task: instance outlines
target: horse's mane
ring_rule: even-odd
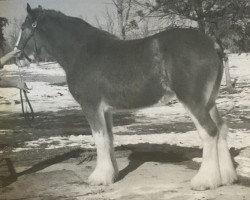
[[[71,22],[72,23],[78,23],[90,28],[92,28],[96,30],[98,33],[98,31],[104,35],[104,36],[115,39],[119,39],[116,36],[106,31],[102,30],[99,29],[91,25],[87,22],[80,18],[76,17],[74,17],[66,15],[63,13],[62,12],[50,9],[43,9],[43,15],[51,18],[60,19]],[[37,8],[33,10],[36,12],[39,12],[39,8]]]

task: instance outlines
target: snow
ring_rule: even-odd
[[[114,133],[125,132],[131,132],[135,133],[136,131],[137,130],[133,130],[129,125],[127,126],[119,126],[113,127],[113,131]]]
[[[241,55],[235,54],[230,54],[229,56],[229,60],[230,72],[233,76],[234,77],[238,77],[240,81],[247,80],[249,80],[250,78],[250,69],[249,71],[250,65],[250,55],[248,54],[239,54]]]
[[[153,134],[155,133],[144,135],[115,135],[114,139],[114,143],[115,147],[124,146],[134,144],[167,144],[175,146],[186,147],[191,147],[202,148],[201,140],[198,135],[197,131],[189,131],[185,133],[167,133]],[[77,136],[72,135],[68,136],[59,136],[46,138],[42,138],[33,141],[29,141],[24,144],[25,148],[18,148],[14,150],[16,152],[24,150],[28,150],[35,149],[44,148],[44,145],[46,145],[45,149],[54,149],[66,147],[66,146],[71,147],[78,147],[91,149],[95,148],[94,142],[92,136],[86,135],[81,135]],[[233,147],[236,149],[240,149],[249,146],[250,137],[249,130],[240,129],[236,131],[231,130],[229,131],[228,140],[228,145],[230,148]]]
[[[179,103],[176,104],[171,106],[163,106],[151,107],[142,109],[135,112],[135,118],[137,122],[142,122],[159,123],[174,122],[181,119],[183,121],[185,121],[185,116],[187,116],[186,111],[183,106]],[[164,114],[164,115],[162,114],[163,112]]]
[[[3,71],[10,72],[19,72],[19,69],[21,74],[27,72],[31,74],[48,75],[54,76],[52,75],[61,76],[65,76],[65,72],[62,69],[58,63],[50,62],[46,63],[40,63],[40,66],[36,66],[38,65],[33,63],[28,66],[22,67],[18,67],[18,66],[14,64],[10,65],[5,65]]]
[[[67,86],[62,86],[50,85],[49,83],[45,82],[27,82],[27,85],[33,89],[29,91],[28,96],[33,107],[35,112],[48,111],[56,112],[57,111],[65,109],[70,107],[71,108],[75,107],[78,108],[79,106],[75,101],[69,92]],[[7,99],[12,99],[13,101],[11,104],[5,105],[5,104],[0,106],[0,111],[22,112],[21,111],[21,106],[19,105],[15,105],[14,101],[16,101],[20,101],[19,90],[18,90],[14,88],[3,88],[0,92],[0,96],[4,96]]]
[[[18,152],[30,150],[33,148],[24,148],[18,147],[20,148],[16,148],[12,151],[14,152]]]

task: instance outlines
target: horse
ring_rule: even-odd
[[[114,183],[118,177],[118,168],[114,153],[112,126],[112,114],[120,110],[130,110],[143,108],[155,104],[164,96],[170,100],[175,95],[186,109],[195,125],[203,144],[202,163],[198,172],[191,181],[191,188],[197,190],[213,189],[220,186],[234,183],[237,178],[226,140],[228,130],[227,125],[220,115],[215,102],[218,94],[223,73],[223,63],[212,39],[197,30],[190,28],[173,28],[142,39],[128,40],[120,40],[115,36],[92,26],[88,23],[81,19],[68,16],[58,11],[46,9],[40,7],[32,9],[27,3],[27,16],[23,24],[17,48],[23,50],[30,38],[35,38],[57,61],[64,70],[66,74],[69,90],[75,100],[79,103],[90,126],[97,151],[97,163],[95,168],[88,180],[91,185],[106,185]]]

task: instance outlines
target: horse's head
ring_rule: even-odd
[[[21,29],[18,40],[16,44],[16,48],[22,51],[26,48],[28,43],[30,42],[32,38],[34,39],[31,43],[37,40],[38,42],[38,34],[40,27],[41,29],[41,24],[43,16],[43,10],[41,6],[35,9],[31,9],[30,5],[28,3],[27,5],[27,14],[26,18],[21,27]]]

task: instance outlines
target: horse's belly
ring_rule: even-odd
[[[161,85],[160,81],[149,81],[149,82],[142,85],[134,85],[132,84],[128,87],[124,87],[123,89],[119,90],[113,91],[112,95],[108,95],[108,102],[113,108],[120,109],[134,109],[151,106],[152,105],[158,103],[161,98],[165,95],[166,96],[167,95],[168,96],[170,94],[167,94],[165,89]]]
[[[132,111],[140,109],[154,105],[158,103],[165,104],[165,105],[171,101],[175,96],[174,92],[170,91],[167,91],[167,92],[160,96],[151,96],[151,97],[146,99],[144,98],[145,96],[137,99],[133,101],[127,100],[126,103],[124,103],[120,102],[112,105],[112,102],[111,104],[112,110],[121,112]],[[149,92],[148,94],[150,94]]]

